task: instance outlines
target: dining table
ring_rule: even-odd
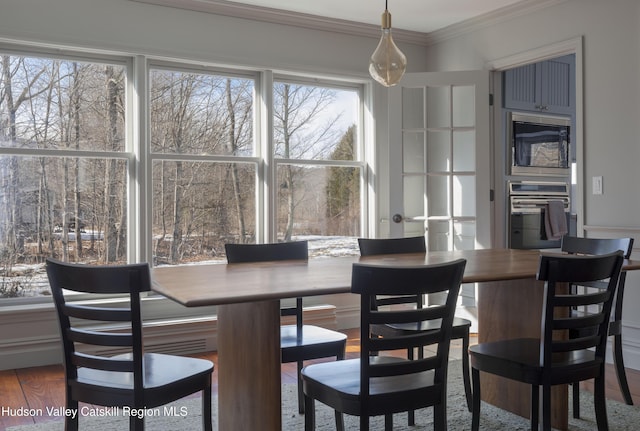
[[[435,264],[463,258],[467,260],[463,283],[477,283],[478,342],[520,337],[540,337],[544,285],[536,277],[541,250],[495,248],[370,256],[318,257],[310,260],[227,264],[212,264],[156,267],[152,269],[152,290],[188,307],[217,305],[218,395],[218,426],[221,431],[248,430],[281,431],[280,299],[350,293],[352,265],[357,262],[398,267]],[[482,400],[527,418],[530,406],[530,390],[527,385],[482,373]],[[568,429],[568,396],[566,384],[553,388],[552,401],[552,423],[555,429]],[[640,261],[625,260],[623,270],[640,269]]]

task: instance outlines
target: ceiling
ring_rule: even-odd
[[[379,35],[382,14],[385,8],[385,1],[392,16],[392,25],[396,39],[400,34],[418,41],[441,29],[445,31],[493,18],[519,14],[564,0],[315,0],[144,0],[130,0],[135,1],[217,14],[300,26],[325,30],[372,36]]]

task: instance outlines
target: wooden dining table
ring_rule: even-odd
[[[518,337],[539,337],[544,284],[536,280],[540,250],[483,249],[360,257],[332,257],[311,259],[307,262],[271,262],[157,267],[152,270],[153,290],[188,307],[217,305],[218,322],[218,424],[221,431],[247,430],[281,430],[280,300],[290,298],[349,293],[352,263],[360,262],[398,267],[439,263],[462,258],[467,260],[463,283],[479,283],[477,303],[478,317],[478,341],[483,342]],[[482,400],[525,417],[529,415],[530,389],[525,385],[498,377],[482,374]],[[568,399],[566,386],[554,387],[552,421],[555,428],[568,429]],[[640,269],[640,261],[626,260],[623,269]]]

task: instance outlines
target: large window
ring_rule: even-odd
[[[356,237],[363,234],[364,222],[366,168],[363,146],[361,86],[330,80],[274,75],[270,72],[222,69],[123,57],[25,55],[0,49],[0,197],[0,298],[49,295],[43,259],[50,256],[66,261],[101,264],[147,261],[156,266],[225,261],[224,244],[231,241],[247,243],[309,239],[311,255],[357,254]],[[145,76],[132,85],[133,64],[146,66]]]
[[[43,272],[43,260],[50,256],[66,261],[112,263],[126,262],[128,256],[127,185],[132,159],[125,146],[125,100],[126,70],[125,61],[104,63],[62,59],[0,54],[0,197],[0,297],[38,296],[48,293],[48,284]]]

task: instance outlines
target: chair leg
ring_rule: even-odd
[[[315,431],[315,404],[314,406],[315,400],[311,397],[304,395],[305,411],[306,411],[305,418],[305,431]],[[343,431],[338,427],[338,423],[337,425],[338,431]]]
[[[532,431],[538,431],[539,423],[539,385],[531,385],[531,398],[530,421],[530,426]]]
[[[602,370],[600,377],[596,377],[594,383],[594,404],[596,417],[597,427],[598,431],[608,431],[608,423],[606,407],[605,393],[605,389],[604,366],[602,366]]]
[[[73,418],[70,416],[66,416],[65,421],[65,431],[78,431],[78,427],[79,421],[77,413]],[[67,408],[72,410],[78,412],[78,401],[71,401],[67,403]],[[67,394],[67,399],[71,398]]]
[[[479,427],[480,407],[481,403],[480,396],[481,398],[480,387],[479,370],[475,368],[472,368],[471,372],[473,388],[472,393],[473,398],[472,409],[472,422],[471,431],[478,431]]]
[[[212,399],[211,382],[209,381],[207,386],[203,389],[202,400],[203,431],[212,431]]]
[[[369,417],[365,415],[361,415],[360,418],[360,431],[369,431]]]
[[[447,431],[446,408],[446,403],[442,403],[434,406],[434,431]]]
[[[385,431],[392,431],[393,429],[393,416],[392,414],[388,414],[386,415],[385,416]]]
[[[134,415],[130,416],[130,431],[144,431],[144,420],[142,417],[138,417],[138,416]]]
[[[573,413],[573,417],[579,420],[580,416],[580,402],[579,398],[580,398],[579,394],[580,390],[579,386],[579,382],[574,382],[571,384],[572,388],[572,395]]]
[[[344,421],[343,414],[335,409],[334,413],[335,417],[336,429],[338,431],[345,431]]]
[[[542,385],[542,401],[543,431],[551,431],[551,385]]]
[[[303,367],[303,362],[298,360],[297,365],[297,384],[298,400],[298,404],[299,414],[304,414],[305,412],[304,397],[302,380],[301,371]]]
[[[414,426],[415,424],[415,411],[412,410],[407,412],[407,420],[408,426]],[[409,360],[413,360],[415,358],[414,353],[414,349],[409,349],[407,352],[407,357]],[[422,359],[424,355],[424,353],[421,348],[418,353],[418,359]]]
[[[469,361],[469,355],[468,351],[469,347],[469,332],[467,331],[466,335],[462,339],[462,367],[463,379],[468,410],[471,412],[472,410],[472,394],[470,378]]]
[[[624,363],[623,357],[622,342],[622,338],[621,334],[615,334],[613,341],[613,358],[618,382],[626,404],[633,405],[633,401],[628,384]]]

